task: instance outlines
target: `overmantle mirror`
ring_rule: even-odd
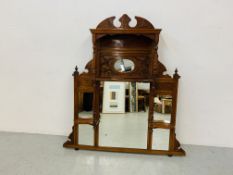
[[[157,29],[146,19],[139,17],[135,17],[137,23],[135,27],[129,27],[130,18],[124,14],[119,20],[121,24],[118,28],[113,23],[115,17],[111,17],[104,20],[98,25],[96,29],[91,29],[93,40],[93,59],[86,64],[86,71],[80,74],[77,67],[73,73],[74,81],[74,121],[72,131],[64,145],[64,147],[77,149],[104,151],[138,153],[171,155],[185,155],[185,151],[181,147],[177,139],[175,130],[176,122],[177,97],[178,89],[178,81],[180,77],[176,69],[173,76],[165,74],[166,68],[158,59],[157,48],[158,50],[159,35],[162,29]]]

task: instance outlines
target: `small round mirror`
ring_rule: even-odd
[[[120,58],[122,59],[118,59],[114,64],[114,69],[119,72],[129,72],[133,71],[135,66],[134,67],[134,62],[128,59],[126,59]]]

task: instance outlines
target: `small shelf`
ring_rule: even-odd
[[[103,78],[105,77],[99,78],[95,78],[96,81],[107,81],[105,80],[110,81],[114,81],[129,82],[136,82],[134,81],[141,82],[153,82],[153,79],[149,78],[142,78],[144,77],[140,78],[140,80],[137,78],[124,78],[114,77],[114,76],[110,78],[109,77]]]
[[[174,125],[173,125],[169,123],[164,120],[155,120],[151,123],[152,127],[153,128],[157,128],[170,129],[174,128]]]
[[[75,120],[75,123],[78,124],[86,124],[93,125],[94,123],[94,122],[93,118],[79,118]]]

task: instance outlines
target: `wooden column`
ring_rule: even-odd
[[[153,123],[154,107],[154,102],[155,86],[155,82],[151,82],[150,85],[149,101],[149,107],[148,122],[148,126],[147,141],[147,150],[151,150],[152,148],[152,142],[153,130],[153,126],[152,128]]]
[[[176,118],[177,102],[178,85],[178,81],[180,77],[178,74],[178,70],[176,69],[174,74],[173,76],[174,82],[174,86],[172,94],[172,105],[171,120],[170,125],[172,126],[170,130],[169,148],[170,152],[171,151],[175,150],[175,143],[176,137],[175,132]]]
[[[94,104],[93,109],[94,109],[93,113],[94,117],[94,146],[98,147],[99,145],[99,128],[100,112],[100,83],[99,81],[95,81],[94,84]]]
[[[78,145],[79,141],[77,140],[79,140],[78,135],[78,119],[79,107],[78,100],[79,96],[78,92],[79,94],[78,85],[78,78],[79,74],[77,66],[75,68],[75,72],[73,73],[74,81],[74,112],[73,116],[74,114],[74,119],[73,134],[73,141],[74,145]]]

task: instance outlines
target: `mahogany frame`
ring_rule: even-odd
[[[151,23],[145,19],[140,17],[135,17],[137,23],[135,27],[129,27],[130,18],[124,14],[119,20],[121,23],[120,27],[117,27],[113,24],[115,17],[111,17],[104,20],[98,25],[96,29],[91,29],[93,45],[93,59],[87,63],[86,67],[87,71],[79,74],[77,65],[73,74],[74,80],[74,122],[71,134],[69,135],[68,139],[63,146],[67,148],[73,148],[77,150],[82,149],[86,150],[109,151],[116,152],[139,153],[149,154],[174,155],[185,156],[185,151],[180,146],[180,144],[176,138],[175,128],[176,124],[177,93],[178,87],[178,81],[180,77],[177,70],[175,70],[174,76],[164,75],[166,68],[158,59],[157,48],[158,50],[159,35],[162,29],[155,29]],[[126,81],[149,82],[150,84],[148,121],[147,142],[147,149],[108,147],[99,145],[99,132],[100,110],[100,81]],[[153,119],[154,107],[154,97],[158,95],[172,95],[172,102],[171,123],[166,123],[163,121],[157,121]],[[115,53],[118,55],[133,55],[134,62],[137,70],[130,73],[119,73],[111,69]],[[152,150],[152,139],[153,129],[157,128],[166,129],[170,129],[169,150]],[[93,118],[79,118],[80,94],[85,92],[91,92],[94,94],[93,105]],[[93,126],[94,130],[94,145],[92,146],[79,144],[78,132],[80,124],[88,124]],[[118,42],[120,41],[120,46],[110,40],[115,37]]]

